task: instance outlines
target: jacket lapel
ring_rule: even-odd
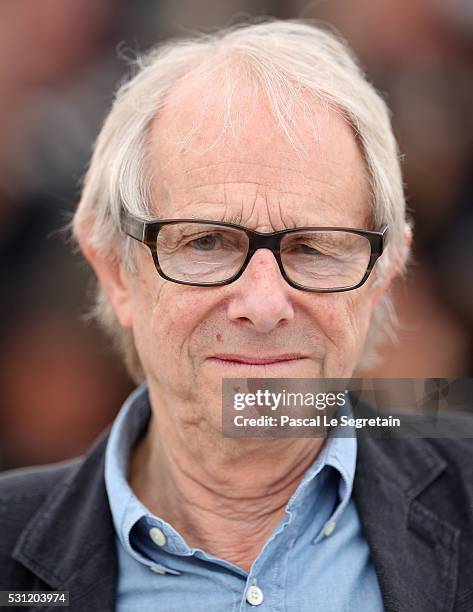
[[[52,588],[58,590],[69,590],[71,612],[95,611],[106,612],[115,610],[117,566],[114,529],[107,498],[104,477],[104,458],[108,432],[106,432],[89,452],[83,461],[78,461],[64,483],[59,483],[23,531],[12,556]]]
[[[453,608],[455,597],[458,569],[460,529],[436,515],[435,507],[428,507],[419,501],[422,494],[446,468],[446,463],[423,439],[380,439],[360,435],[357,464],[353,493],[380,585],[386,612],[450,612]]]

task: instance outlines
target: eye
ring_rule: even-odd
[[[300,256],[302,255],[312,257],[327,257],[326,253],[322,252],[314,242],[309,240],[309,241],[294,242],[286,247],[284,251],[287,255],[296,256]]]
[[[216,234],[208,234],[206,235],[188,242],[188,245],[198,250],[209,251],[213,250],[217,246],[219,245],[220,237]]]
[[[315,256],[316,255],[324,255],[319,250],[306,244],[301,243],[301,244],[294,245],[292,249],[296,254],[302,254]]]

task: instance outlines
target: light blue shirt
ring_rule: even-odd
[[[254,610],[260,612],[378,612],[383,610],[382,598],[366,540],[363,536],[359,517],[351,495],[356,463],[357,438],[329,436],[320,453],[307,471],[285,508],[285,515],[265,544],[252,565],[249,573],[238,566],[198,548],[191,547],[172,525],[149,511],[134,494],[127,481],[129,457],[134,444],[147,426],[151,414],[147,387],[143,385],[131,394],[124,404],[112,427],[106,451],[105,475],[107,492],[117,536],[116,540],[118,559],[117,612],[232,612]]]

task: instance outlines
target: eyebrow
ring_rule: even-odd
[[[187,214],[184,218],[196,220],[204,220],[231,223],[245,227],[249,229],[255,229],[242,223],[242,214],[241,210],[228,210],[228,207],[222,202],[202,202],[194,204],[197,207],[201,206],[204,210],[196,210]],[[312,221],[306,217],[303,222],[293,223],[292,213],[289,218],[286,218],[287,223],[283,223],[283,227],[276,231],[287,229],[310,227],[349,227],[345,224],[336,222],[326,222],[315,219]],[[355,227],[355,229],[373,229],[370,223],[366,223],[366,227]],[[365,226],[365,222],[361,225]]]
[[[213,215],[191,214],[184,218],[197,221],[211,221],[235,224],[248,229],[253,230],[255,229],[242,223],[241,215],[237,213],[238,214],[218,216]],[[348,226],[335,223],[322,223],[318,220],[313,222],[298,223],[296,224],[292,223],[292,222],[278,229],[274,229],[269,232],[273,231],[275,232],[287,229],[308,228],[312,227],[321,229],[329,227],[348,227]]]
[[[211,211],[207,209],[205,210],[188,213],[185,218],[196,220],[204,220],[228,223],[240,225],[249,229],[254,229],[242,223],[242,215],[241,211],[222,211],[222,214],[218,214],[217,211]],[[289,224],[285,224],[281,229],[290,229],[300,227],[308,227],[312,226],[314,227],[319,226],[319,223],[314,221],[313,223],[301,223],[295,224],[291,222]]]
[[[204,210],[204,211],[199,210],[198,212],[192,213],[187,214],[185,218],[199,220],[205,220],[223,222],[228,223],[241,224],[242,218],[241,212],[235,211],[231,214],[223,212],[223,214],[218,215],[217,211]]]

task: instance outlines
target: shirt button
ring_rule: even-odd
[[[165,575],[166,573],[166,571],[162,568],[158,566],[150,566],[150,570],[158,574]]]
[[[327,522],[324,529],[324,532],[323,532],[326,537],[328,537],[332,534],[335,529],[336,525],[336,522],[332,520]]]
[[[161,529],[157,527],[154,527],[149,530],[149,534],[152,540],[156,545],[160,546],[164,546],[166,542],[166,537]]]
[[[254,606],[260,605],[264,600],[263,591],[258,587],[254,585],[247,590],[246,599],[248,603]]]

